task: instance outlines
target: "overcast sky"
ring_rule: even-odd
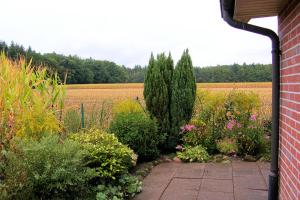
[[[185,48],[189,48],[195,66],[204,66],[221,64],[244,63],[271,63],[271,41],[265,37],[232,28],[221,18],[219,0],[80,0],[0,0],[1,5],[0,14],[0,39],[8,43],[12,40],[26,47],[30,46],[35,50],[42,53],[55,52],[67,55],[72,54],[85,58],[106,59],[128,67],[147,64],[151,52],[156,53],[171,51],[173,57],[176,62]],[[263,18],[249,21],[251,23],[270,28],[277,31],[277,18]]]

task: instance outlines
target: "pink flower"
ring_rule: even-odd
[[[230,120],[227,125],[228,126],[226,126],[228,130],[232,130],[236,123],[236,121],[234,120]]]
[[[239,123],[237,123],[237,127],[240,128],[241,128],[241,124]]]
[[[250,117],[250,121],[256,121],[257,117],[255,114],[252,114]]]
[[[182,145],[178,145],[174,148],[177,150],[182,151],[183,149]]]
[[[195,125],[185,124],[187,125],[185,125],[181,127],[180,128],[182,132],[187,132],[191,131],[196,128]]]

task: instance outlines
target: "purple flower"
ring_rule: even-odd
[[[256,121],[257,117],[257,115],[253,114],[250,116],[250,121]]]

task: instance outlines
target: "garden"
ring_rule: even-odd
[[[2,53],[0,57],[0,199],[89,199],[106,200],[131,199],[142,190],[142,180],[145,175],[140,167],[147,163],[157,163],[163,156],[184,162],[228,162],[232,159],[241,159],[249,161],[264,160],[268,161],[270,157],[270,144],[271,124],[270,119],[261,112],[261,100],[257,94],[238,90],[213,92],[196,89],[196,85],[192,62],[189,52],[185,50],[175,67],[171,55],[160,54],[155,57],[151,55],[144,85],[144,99],[130,99],[111,104],[104,102],[100,110],[90,113],[84,119],[77,110],[65,110],[64,103],[66,92],[63,82],[56,74],[49,73],[45,68],[32,66],[23,59],[11,61]],[[106,109],[109,105],[113,109]]]

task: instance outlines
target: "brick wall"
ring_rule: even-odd
[[[281,61],[281,97],[280,120],[280,151],[279,155],[280,177],[280,189],[279,194],[281,200],[300,200],[300,0],[292,0],[283,10],[279,15],[278,20],[279,26],[279,38],[280,36],[282,54]]]

